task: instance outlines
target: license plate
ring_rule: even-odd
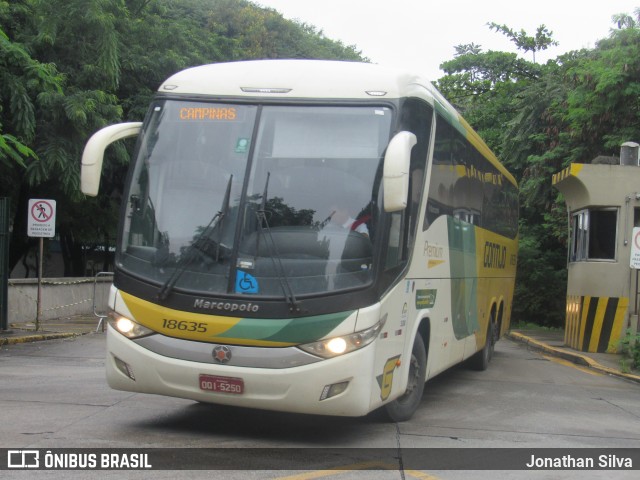
[[[243,394],[244,390],[244,382],[242,378],[232,377],[216,376],[201,374],[199,378],[200,388],[205,391],[209,391],[233,394]]]

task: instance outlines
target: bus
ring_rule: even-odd
[[[408,421],[420,404],[426,380],[465,360],[475,369],[486,369],[497,341],[509,328],[516,268],[518,228],[518,184],[478,136],[430,82],[419,76],[368,63],[306,60],[262,60],[197,66],[172,75],[160,86],[143,122],[130,122],[106,127],[89,138],[82,157],[81,188],[86,195],[97,195],[105,149],[119,139],[138,136],[122,200],[107,337],[106,377],[112,389],[170,396],[206,403],[320,415],[363,416],[379,408],[393,421]]]

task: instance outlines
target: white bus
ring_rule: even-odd
[[[382,406],[394,422],[409,419],[420,403],[426,380],[467,359],[477,368],[486,369],[496,341],[509,327],[517,253],[518,192],[516,181],[443,97],[424,78],[365,63],[299,60],[270,60],[207,65],[188,69],[172,76],[160,86],[144,122],[108,126],[89,139],[82,160],[82,191],[88,195],[97,195],[105,147],[115,141],[138,134],[137,146],[126,183],[119,229],[114,284],[111,292],[106,365],[108,384],[116,389],[172,396],[208,403],[314,414],[361,416]]]

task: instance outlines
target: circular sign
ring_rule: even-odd
[[[41,223],[48,222],[52,218],[54,211],[53,206],[48,202],[44,200],[40,200],[32,205],[31,211],[31,215],[34,221],[41,222]]]
[[[28,237],[44,237],[51,238],[55,237],[56,202],[54,199],[29,199],[28,209],[27,230]]]

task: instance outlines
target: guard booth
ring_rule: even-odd
[[[640,226],[640,182],[639,147],[638,143],[628,142],[622,145],[621,157],[598,157],[590,164],[575,163],[553,176],[553,186],[563,194],[566,202],[569,222],[568,275],[565,330],[565,345],[583,352],[614,352],[620,350],[620,341],[629,329],[635,333],[638,329],[639,289],[638,270],[630,264],[633,245],[633,229]]]

